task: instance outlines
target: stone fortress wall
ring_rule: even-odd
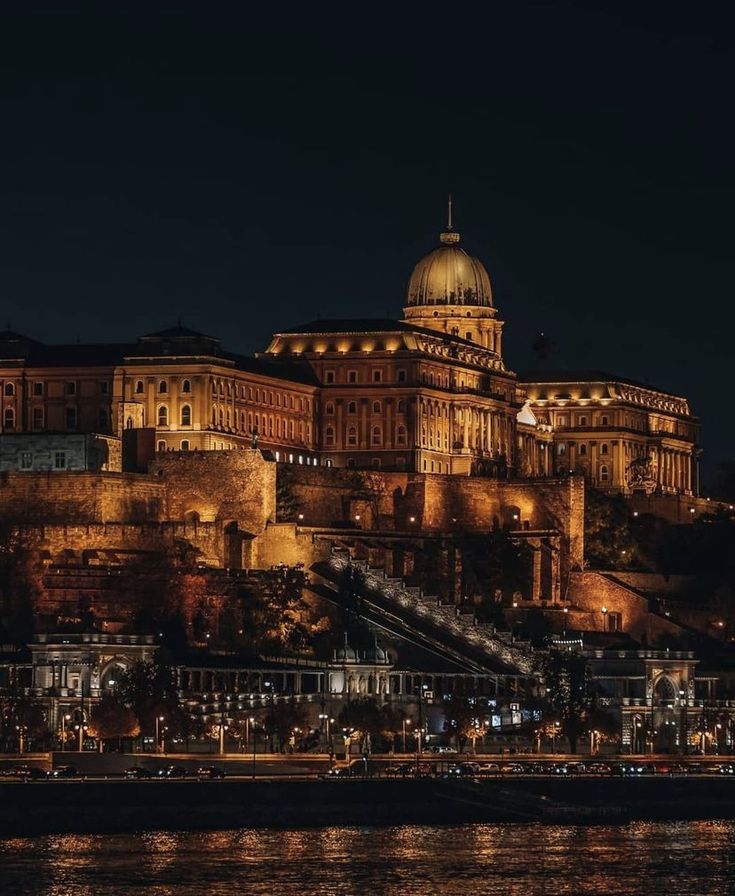
[[[245,568],[268,565],[279,561],[307,563],[321,553],[305,530],[316,528],[378,529],[407,533],[469,531],[490,531],[495,528],[558,530],[570,566],[582,564],[584,487],[581,478],[533,481],[356,471],[276,464],[254,450],[231,451],[166,453],[155,460],[148,475],[111,473],[7,473],[0,475],[0,506],[3,516],[35,527],[42,545],[52,554],[65,550],[160,550],[181,538],[196,546],[209,564]],[[278,519],[278,494],[286,496],[291,519]]]

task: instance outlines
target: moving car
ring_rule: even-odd
[[[60,766],[53,769],[48,773],[48,777],[54,779],[72,778],[77,777],[77,770],[74,766],[68,765]]]
[[[197,775],[199,778],[214,779],[224,779],[225,775],[225,771],[214,766],[202,766],[197,771]]]
[[[139,767],[132,767],[125,770],[124,775],[126,779],[140,780],[152,778],[152,773],[150,770]]]
[[[184,767],[172,765],[161,768],[158,773],[158,777],[169,779],[182,779],[187,777],[187,771]]]
[[[45,771],[36,767],[24,765],[13,769],[13,773],[15,776],[24,780],[44,780],[48,777]]]

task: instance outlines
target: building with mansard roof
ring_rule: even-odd
[[[582,473],[591,484],[611,491],[690,495],[697,493],[698,424],[685,399],[621,377],[594,371],[528,373],[519,377],[506,365],[502,348],[503,323],[499,318],[489,276],[481,261],[466,251],[450,221],[438,244],[412,269],[402,318],[316,320],[277,332],[263,352],[251,358],[227,351],[217,338],[180,326],[149,333],[131,344],[47,345],[9,330],[0,334],[0,434],[91,433],[121,438],[126,468],[143,471],[156,452],[221,450],[257,447],[269,451],[277,462],[461,476],[544,477]],[[3,453],[5,467],[28,462],[29,449],[16,439]]]

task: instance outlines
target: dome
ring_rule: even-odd
[[[440,235],[440,245],[417,263],[409,280],[407,306],[456,305],[493,307],[492,294],[489,275],[480,261],[459,247],[460,235],[450,228]]]

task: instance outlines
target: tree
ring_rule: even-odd
[[[24,696],[13,696],[0,699],[0,738],[4,743],[6,751],[14,751],[19,747],[21,733],[26,751],[35,742],[47,741],[49,735],[48,722],[43,706],[34,699]]]
[[[42,576],[36,553],[37,543],[35,537],[16,523],[8,519],[1,519],[0,524],[0,626],[5,628],[10,639],[17,644],[27,644],[31,639],[34,631],[35,619],[35,608],[43,590]]]
[[[112,739],[117,739],[137,737],[140,732],[140,728],[137,717],[131,708],[123,703],[115,693],[105,693],[99,702],[91,709],[89,733],[100,740],[100,751],[105,740]]]
[[[589,668],[586,659],[579,653],[552,648],[540,659],[538,673],[545,687],[546,700],[557,715],[561,724],[561,732],[569,741],[571,753],[576,753],[578,740],[587,729],[587,721],[594,704]]]
[[[120,703],[132,710],[139,723],[141,732],[149,735],[155,732],[157,718],[163,716],[166,725],[172,733],[187,734],[186,715],[179,705],[173,670],[168,666],[158,662],[138,662],[120,674],[114,693]]]
[[[292,567],[281,564],[264,572],[255,585],[244,594],[238,612],[242,613],[241,637],[249,642],[253,651],[280,653],[286,651],[301,653],[311,649],[315,638],[331,627],[329,617],[320,613],[317,604],[303,593],[309,578],[300,563]]]
[[[386,740],[391,739],[402,727],[403,717],[396,713],[389,707],[381,707],[376,699],[370,696],[364,696],[356,699],[344,705],[338,716],[338,725],[353,732],[352,735],[361,741],[363,752],[367,753],[373,751]]]
[[[641,564],[641,560],[636,540],[631,529],[631,511],[622,496],[610,496],[588,486],[585,495],[585,558],[589,566],[605,570],[621,570],[633,568]]]
[[[292,469],[287,465],[278,465],[276,488],[276,518],[278,522],[291,522],[297,520],[301,506],[295,495]]]
[[[305,708],[299,703],[290,700],[273,702],[267,709],[263,723],[264,728],[270,738],[272,746],[274,739],[278,744],[278,751],[283,752],[292,735],[306,730],[308,717]]]
[[[468,739],[474,740],[482,733],[482,711],[478,704],[477,698],[455,694],[443,700],[443,708],[445,720],[444,729],[450,736],[456,738],[458,752],[463,752]]]

